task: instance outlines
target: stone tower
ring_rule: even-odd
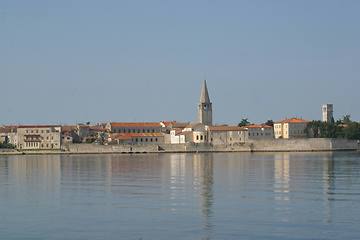
[[[322,106],[322,121],[325,122],[331,123],[333,120],[333,104],[326,104]]]
[[[204,80],[203,83],[201,91],[200,99],[198,107],[198,122],[199,122],[206,125],[212,125],[212,104],[210,101],[210,100],[207,87],[206,80]]]

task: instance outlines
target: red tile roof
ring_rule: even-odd
[[[211,131],[245,131],[246,129],[242,127],[234,126],[210,126],[209,129]]]
[[[288,119],[285,119],[281,121],[275,122],[278,123],[308,123],[309,121],[299,118],[292,118]]]
[[[256,128],[265,128],[269,129],[273,128],[273,127],[263,124],[253,124],[245,126],[245,128],[255,129]]]
[[[111,127],[161,127],[161,126],[160,122],[113,122],[109,124],[111,124]]]

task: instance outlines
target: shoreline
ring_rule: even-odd
[[[355,152],[360,150],[360,145],[358,141],[339,139],[293,139],[291,140],[259,140],[241,144],[234,145],[226,144],[219,145],[205,144],[196,144],[192,143],[182,144],[161,144],[157,145],[153,144],[136,144],[132,145],[128,144],[114,145],[106,145],[88,144],[84,143],[80,144],[69,144],[63,145],[61,150],[12,150],[8,149],[4,150],[0,150],[0,155],[6,156],[15,155],[63,155],[86,154],[140,154],[163,153],[187,153],[224,152],[244,152],[248,153],[257,152],[324,152],[351,151]]]

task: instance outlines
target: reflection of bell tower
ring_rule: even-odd
[[[201,92],[199,105],[198,106],[198,122],[199,122],[206,125],[212,125],[212,104],[210,101],[210,100],[207,88],[206,80],[204,80]]]

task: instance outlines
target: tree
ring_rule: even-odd
[[[246,126],[251,124],[248,120],[248,118],[243,118],[239,124],[237,125],[240,127]]]
[[[342,123],[345,124],[350,124],[352,122],[351,119],[351,115],[348,114],[348,115],[343,116]]]
[[[265,125],[273,127],[274,125],[274,121],[272,120],[267,120],[267,123],[266,121]]]

